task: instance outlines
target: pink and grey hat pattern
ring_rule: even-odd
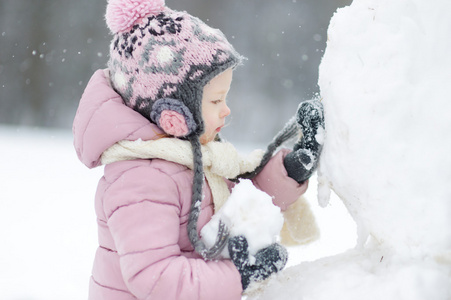
[[[164,6],[164,0],[109,0],[106,17],[107,23],[114,36],[110,49],[109,66],[113,87],[123,98],[126,104],[156,124],[168,134],[179,137],[186,137],[192,135],[200,136],[204,129],[201,111],[202,88],[213,78],[224,71],[239,65],[242,59],[220,30],[211,28],[199,19],[185,12],[174,11]]]

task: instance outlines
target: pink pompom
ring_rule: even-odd
[[[166,133],[176,137],[182,137],[188,134],[189,130],[187,126],[186,121],[183,115],[177,112],[170,110],[164,110],[161,114],[161,116],[159,120],[160,126]]]
[[[106,13],[106,22],[111,32],[116,33],[124,32],[130,30],[133,25],[139,20],[150,15],[156,15],[164,9],[165,4],[165,0],[110,0],[108,3]]]

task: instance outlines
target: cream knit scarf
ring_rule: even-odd
[[[224,142],[211,142],[201,146],[204,172],[212,193],[215,211],[219,210],[228,198],[230,194],[227,184],[222,177],[230,179],[235,177],[243,173],[253,171],[259,165],[264,153],[262,150],[256,150],[247,157],[241,156],[231,143]],[[101,158],[102,164],[109,164],[117,161],[137,159],[148,159],[157,158],[162,159],[180,164],[192,169],[193,167],[193,156],[190,142],[175,138],[162,138],[157,140],[147,141],[138,140],[134,141],[121,141],[115,144],[104,152]]]
[[[230,194],[227,184],[223,178],[234,178],[243,173],[253,171],[259,165],[264,153],[262,150],[256,150],[245,157],[241,156],[233,146],[232,144],[223,142],[211,142],[201,147],[204,172],[212,193],[215,211],[218,211],[228,198]],[[115,144],[104,152],[100,160],[104,165],[119,161],[138,159],[148,159],[157,158],[162,159],[180,164],[192,169],[193,167],[193,159],[192,150],[190,142],[174,138],[162,138],[157,140],[149,141],[135,140],[137,141],[121,141]],[[286,245],[294,245],[305,244],[316,240],[319,236],[319,231],[313,214],[308,203],[304,197],[300,197],[294,204],[290,205],[284,213],[285,222],[281,234],[281,242]]]

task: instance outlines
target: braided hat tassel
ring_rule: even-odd
[[[187,227],[189,239],[195,250],[198,253],[206,260],[213,260],[222,252],[228,241],[229,231],[226,225],[220,220],[218,234],[215,244],[212,247],[208,249],[200,239],[197,228],[198,219],[200,214],[203,195],[202,191],[203,187],[204,176],[202,158],[201,145],[198,137],[195,136],[190,139],[192,145],[193,157],[193,170],[194,174],[193,179],[193,186],[192,199]]]

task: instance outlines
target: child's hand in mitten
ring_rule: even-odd
[[[308,100],[300,103],[297,112],[297,121],[302,131],[303,135],[299,141],[295,145],[292,152],[287,155],[284,160],[284,165],[287,171],[288,175],[299,183],[302,183],[309,178],[316,169],[322,148],[322,135],[324,132],[324,113],[322,103],[318,100]]]
[[[255,263],[251,264],[249,257],[248,244],[246,238],[243,236],[236,236],[229,239],[228,248],[231,259],[237,268],[241,276],[241,279],[243,290],[247,288],[251,282],[261,281],[269,277],[270,275],[279,271],[285,266],[288,258],[287,250],[282,246],[276,243],[269,246],[258,251],[255,256]]]

